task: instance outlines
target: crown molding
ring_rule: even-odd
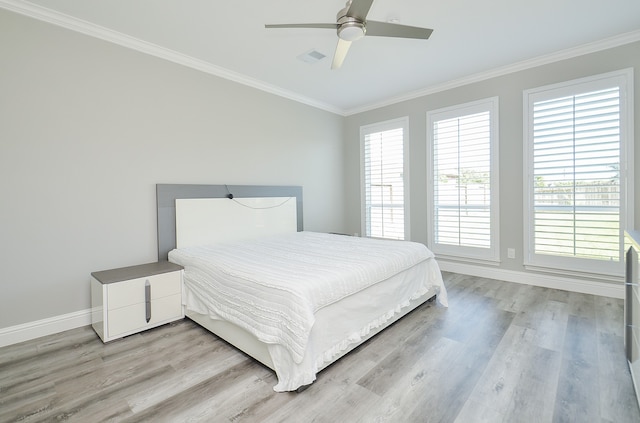
[[[90,22],[67,15],[23,0],[0,0],[0,7],[10,11],[109,42],[153,56],[247,86],[288,99],[336,114],[343,115],[344,111],[336,107],[298,94],[230,70],[190,56],[174,51]]]
[[[543,65],[640,41],[640,30],[633,31],[590,43],[515,63],[465,77],[430,86],[426,88],[386,99],[386,100],[346,110],[281,88],[213,64],[127,35],[53,10],[22,0],[0,0],[0,7],[10,11],[109,42],[166,60],[275,95],[342,116],[348,116],[384,107],[436,93]]]
[[[571,48],[504,66],[458,79],[449,81],[388,99],[377,103],[351,109],[343,112],[345,116],[353,115],[429,95],[497,77],[560,61],[616,47],[635,42],[640,41],[640,30],[636,30],[594,42]]]

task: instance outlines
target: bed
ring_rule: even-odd
[[[421,304],[435,296],[443,307],[447,305],[446,289],[433,254],[421,244],[401,241],[389,241],[304,231],[302,223],[302,187],[229,186],[211,185],[157,185],[159,257],[184,266],[184,302],[186,316],[275,371],[278,379],[275,391],[293,391],[312,383],[317,373]]]

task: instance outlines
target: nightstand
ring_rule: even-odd
[[[106,342],[129,335],[176,320],[182,319],[184,315],[182,304],[182,279],[183,267],[179,265],[165,261],[96,272],[91,273],[92,326],[101,339]]]

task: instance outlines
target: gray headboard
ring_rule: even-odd
[[[191,198],[224,198],[232,194],[234,198],[261,197],[296,197],[297,221],[298,231],[303,231],[302,186],[266,186],[244,185],[204,185],[182,184],[157,184],[156,186],[158,261],[168,260],[168,253],[176,247],[176,220],[175,200]]]

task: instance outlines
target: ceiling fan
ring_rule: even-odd
[[[374,0],[347,0],[346,6],[337,13],[337,23],[277,24],[265,25],[265,28],[309,28],[332,29],[336,30],[339,39],[333,59],[331,70],[340,68],[347,54],[352,42],[365,36],[378,36],[423,39],[428,39],[433,31],[432,29],[408,26],[390,22],[369,21],[366,17]]]

